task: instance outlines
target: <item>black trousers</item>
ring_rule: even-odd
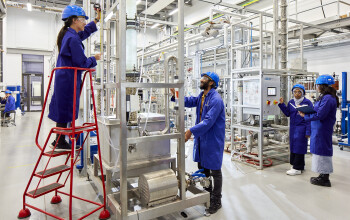
[[[61,144],[62,143],[65,141],[65,135],[61,135],[60,139],[59,136],[59,134],[57,134],[56,137],[56,141]],[[69,123],[56,123],[56,127],[58,127],[67,128],[67,124]]]
[[[10,115],[10,113],[6,113],[2,111],[1,112],[1,118],[4,118],[4,116],[7,117],[11,116]]]
[[[293,165],[293,169],[298,170],[304,170],[305,162],[305,154],[300,154],[292,153],[291,151],[290,156],[290,164]]]
[[[212,182],[210,182],[211,184],[211,186],[209,186],[209,190],[214,198],[215,199],[221,199],[222,195],[222,174],[221,169],[219,170],[212,170],[202,167],[200,163],[198,163],[198,169],[204,169],[204,173],[206,176],[207,177],[212,176],[214,181],[214,187],[212,186]]]

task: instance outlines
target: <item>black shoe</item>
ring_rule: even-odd
[[[56,145],[55,151],[66,151],[71,150],[71,144],[70,144],[65,140],[63,141],[61,142],[63,143],[58,142],[57,147]],[[56,140],[54,140],[51,145],[52,146],[50,146],[53,150],[56,144]]]
[[[206,213],[213,214],[217,212],[222,206],[221,202],[221,198],[215,198],[213,195],[210,200],[210,206],[207,210],[206,208]]]
[[[314,185],[324,186],[327,187],[331,187],[331,183],[329,179],[329,174],[321,174],[317,177],[311,177],[310,179],[310,183]]]

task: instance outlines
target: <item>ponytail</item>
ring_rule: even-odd
[[[74,17],[75,18],[77,18],[77,16],[70,16],[65,22],[64,26],[61,29],[58,35],[57,40],[57,44],[59,52],[60,52],[63,38],[65,35],[69,27],[72,25]]]
[[[340,104],[339,99],[340,98],[336,95],[336,91],[333,87],[326,85],[320,84],[322,85],[319,85],[319,89],[321,94],[317,100],[318,101],[320,101],[323,97],[324,95],[329,94],[335,98],[336,98],[337,106],[338,108]]]

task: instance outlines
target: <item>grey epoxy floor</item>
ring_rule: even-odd
[[[302,175],[293,177],[285,175],[285,171],[290,168],[290,164],[283,164],[267,168],[261,171],[238,163],[232,162],[229,155],[224,154],[223,175],[224,180],[223,191],[223,207],[218,213],[209,217],[203,217],[204,207],[198,206],[184,210],[190,219],[250,219],[254,220],[259,219],[311,219],[349,219],[350,179],[350,150],[341,151],[335,145],[333,158],[335,174],[331,175],[332,188],[325,188],[311,185],[308,180],[315,174],[310,171],[311,161],[311,156],[307,154],[306,165],[306,170]],[[40,113],[29,113],[17,120],[17,127],[0,128],[0,220],[8,220],[17,219],[17,215],[22,206],[22,195],[39,154],[39,150],[34,144],[35,135]],[[58,205],[50,205],[51,194],[29,201],[41,208],[67,218],[68,212],[67,197],[63,196],[63,202]],[[74,192],[78,195],[84,195],[85,198],[98,201],[97,194],[89,182],[75,174]],[[95,206],[82,202],[74,202],[73,214],[75,218],[81,217],[87,210],[92,210]],[[28,220],[40,220],[53,219],[31,209],[32,216]],[[178,212],[157,218],[161,220],[185,219]],[[53,124],[46,118],[43,128],[44,133],[41,137],[42,141]],[[186,166],[188,171],[197,170],[189,155]],[[86,219],[99,219],[97,214]],[[44,179],[44,183],[49,183],[50,179]],[[44,164],[40,164],[40,168],[44,169]],[[56,161],[57,165],[62,161]]]

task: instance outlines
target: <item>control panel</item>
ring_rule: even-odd
[[[253,114],[260,115],[260,104],[263,103],[263,116],[276,115],[280,114],[280,110],[278,106],[279,101],[280,97],[280,76],[264,76],[262,79],[262,89],[260,89],[260,81],[255,78],[250,77],[243,81],[243,107],[244,105],[243,112],[245,114]],[[250,81],[249,78],[253,78]],[[262,99],[261,97],[262,94]]]

